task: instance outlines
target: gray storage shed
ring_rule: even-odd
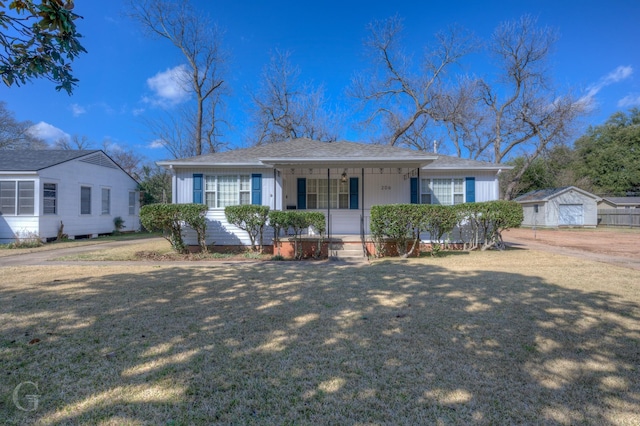
[[[524,216],[522,226],[552,228],[565,227],[596,227],[598,219],[597,212],[597,204],[602,198],[573,186],[540,190],[527,193],[515,199],[523,206]]]

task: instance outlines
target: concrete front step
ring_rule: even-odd
[[[330,255],[337,258],[342,259],[365,259],[366,257],[363,252],[363,247],[359,244],[332,244],[330,248]]]

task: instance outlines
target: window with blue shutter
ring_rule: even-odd
[[[193,198],[192,202],[198,204],[203,204],[203,174],[193,174]]]
[[[252,205],[262,205],[262,174],[251,174],[251,194],[252,192],[251,200]]]
[[[356,177],[351,177],[349,181],[349,208],[357,210],[359,207],[358,203],[359,195],[359,179]]]
[[[298,178],[297,181],[297,208],[300,209],[306,209],[306,178]]]
[[[475,177],[468,177],[464,180],[466,180],[466,202],[475,202]]]
[[[418,178],[416,177],[411,177],[410,180],[410,203],[413,204],[418,204]]]

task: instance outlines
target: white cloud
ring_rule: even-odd
[[[34,125],[29,128],[28,131],[32,136],[39,138],[49,143],[53,143],[60,139],[70,140],[71,136],[62,130],[52,125],[42,121]]]
[[[83,106],[74,103],[70,105],[70,108],[74,117],[77,117],[81,115],[86,113],[88,111]]]
[[[640,95],[636,94],[632,95],[629,95],[625,97],[618,101],[617,106],[621,108],[626,108],[636,106],[640,106]]]
[[[164,147],[164,143],[161,139],[157,139],[153,141],[148,145],[148,148],[153,149],[157,149],[162,148]]]
[[[587,92],[579,101],[589,107],[594,107],[596,103],[595,98],[600,91],[606,87],[624,80],[630,77],[633,72],[633,68],[630,66],[620,66],[600,79],[597,83],[593,84],[587,88]]]
[[[144,99],[145,101],[165,108],[185,102],[190,98],[190,93],[187,86],[188,76],[187,66],[183,64],[159,73],[147,80],[147,85],[154,93],[153,97]]]

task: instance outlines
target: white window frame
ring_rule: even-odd
[[[13,186],[11,201],[10,207],[7,203],[7,208],[3,209],[0,214],[7,216],[35,216],[35,197],[36,193],[35,188],[35,181],[31,180],[7,180],[2,182],[5,187]],[[6,194],[3,198],[0,190],[0,196],[5,200],[9,198]],[[30,185],[32,188],[24,188],[25,185]]]
[[[421,178],[420,193],[420,203],[425,204],[433,204],[452,205],[461,204],[466,202],[466,187],[464,178],[434,177],[436,178]],[[439,200],[436,196],[434,181],[440,181],[448,181],[449,191],[448,191],[446,200]],[[455,199],[457,195],[458,200]]]
[[[106,187],[102,187],[101,190],[101,214],[104,215],[110,215],[111,213],[111,188]],[[105,197],[106,194],[106,199]]]
[[[231,205],[244,205],[251,204],[251,174],[235,174],[219,173],[221,174],[207,175],[204,176],[203,189],[204,194],[203,201],[210,210],[215,209],[224,209],[224,207]],[[224,191],[224,189],[229,189],[229,182],[224,180],[232,177],[236,180],[230,183],[233,185],[232,191]],[[234,196],[229,197],[230,193]]]
[[[87,185],[81,185],[80,188],[80,215],[91,215],[92,213],[92,187]],[[84,190],[88,190],[88,211],[84,211],[83,208],[83,192]]]
[[[58,183],[46,182],[43,185],[43,215],[58,215]],[[52,202],[52,206],[47,206],[47,202],[48,200]],[[52,211],[47,211],[47,209],[52,207]],[[49,186],[49,188],[46,187]]]

